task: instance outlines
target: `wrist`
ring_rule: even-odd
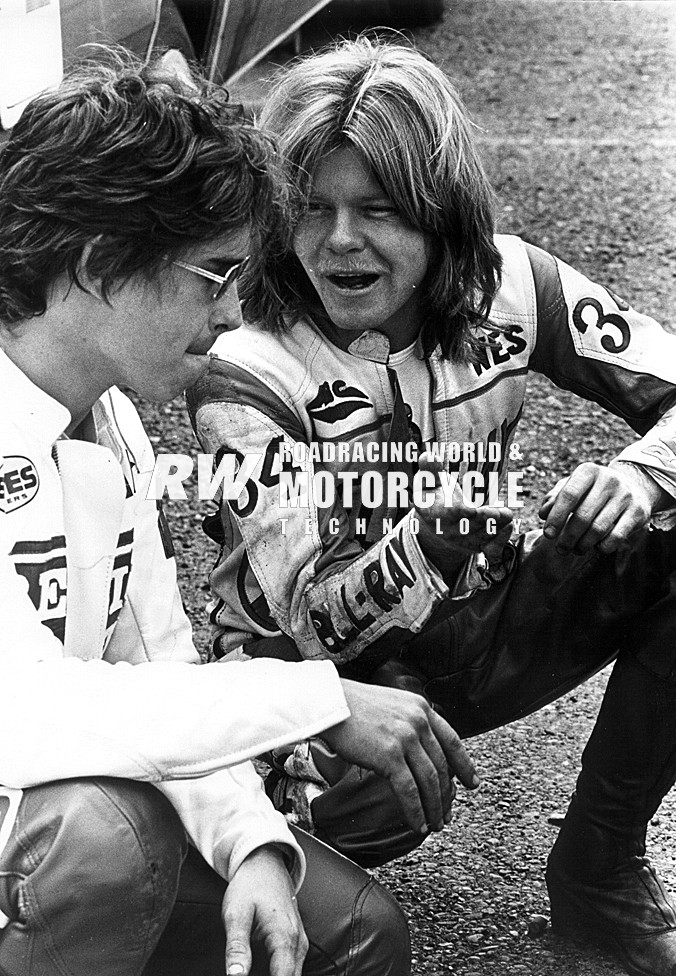
[[[668,508],[672,508],[676,503],[675,499],[664,489],[658,483],[643,466],[631,461],[620,459],[610,461],[609,468],[621,471],[623,475],[630,478],[647,496],[652,514]]]
[[[273,842],[265,844],[253,850],[245,857],[240,866],[240,868],[245,865],[264,865],[268,867],[284,867],[287,871],[291,872],[294,861],[294,856],[291,848],[286,849],[281,845]]]

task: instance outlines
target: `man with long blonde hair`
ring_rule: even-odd
[[[672,976],[676,969],[676,912],[663,884],[645,855],[645,828],[676,777],[676,661],[674,649],[676,538],[665,517],[676,497],[676,339],[619,298],[549,254],[515,237],[495,234],[492,197],[460,98],[442,71],[411,47],[359,38],[297,62],[284,72],[266,104],[259,123],[276,137],[297,211],[292,225],[256,255],[243,289],[244,330],[215,344],[218,357],[191,396],[198,437],[210,452],[259,453],[265,460],[240,500],[221,505],[221,560],[212,575],[215,654],[223,658],[272,656],[333,660],[346,676],[418,690],[466,737],[529,714],[616,659],[597,723],[585,750],[575,793],[547,867],[553,927],[611,944],[630,973]],[[637,436],[609,465],[584,461],[548,493],[540,509],[544,529],[510,540],[509,472],[530,369],[625,418]],[[279,808],[361,863],[378,864],[413,847],[443,820],[422,823],[418,835],[405,828],[379,778],[335,761],[319,741],[271,757],[268,787]]]

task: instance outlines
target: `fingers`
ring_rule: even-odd
[[[432,711],[430,722],[434,733],[442,749],[446,762],[454,774],[467,789],[476,789],[480,781],[475,767],[456,731],[443,719]]]
[[[389,780],[409,824],[417,831],[440,830],[451,820],[452,806],[456,791],[452,776],[457,775],[465,786],[475,789],[480,783],[472,762],[456,732],[421,699],[421,718],[410,726],[412,731],[407,740],[403,739],[403,761],[399,760],[394,763]]]
[[[226,976],[248,976],[252,966],[252,943],[256,944],[257,952],[265,953],[268,976],[300,976],[308,947],[308,943],[288,873],[281,854],[278,850],[264,846],[252,852],[242,863],[227,888],[223,900],[222,913],[226,939],[225,968]]]
[[[409,767],[407,763],[397,765],[388,779],[391,788],[400,806],[404,818],[410,827],[418,833],[424,834],[428,832],[428,813],[425,807],[430,807],[427,791],[424,783],[420,786],[414,774],[414,766]],[[434,812],[430,808],[430,819],[434,820]]]
[[[595,480],[595,474],[588,465],[580,465],[567,480],[558,484],[556,494],[552,497],[550,495],[541,509],[541,516],[546,509],[546,522],[543,530],[546,537],[552,539],[559,538],[570,516],[577,508],[581,500],[587,495]]]
[[[597,546],[604,552],[613,552],[625,545],[632,536],[647,524],[651,509],[644,499],[631,490],[613,470],[591,463],[586,463],[579,466],[565,482],[560,482],[546,498],[540,510],[540,516],[546,519],[543,532],[549,539],[556,539],[557,547],[564,551],[584,553]]]
[[[547,519],[557,497],[558,493],[566,482],[567,478],[562,478],[548,491],[539,510],[539,517],[544,520]]]
[[[406,821],[415,831],[424,832],[431,825],[439,829],[450,817],[454,788],[451,777],[456,774],[466,787],[475,788],[479,782],[473,764],[457,734],[430,706],[424,698],[406,691],[370,685],[366,688],[359,683],[343,679],[342,684],[351,713],[351,718],[324,732],[323,737],[344,759],[373,770],[389,782],[402,808]]]
[[[299,919],[299,924],[290,934],[290,938],[275,944],[268,943],[268,966],[269,976],[301,976],[303,964],[308,948],[308,942]]]
[[[409,765],[418,790],[420,794],[428,828],[435,830],[443,829],[444,824],[450,822],[455,791],[450,770],[437,739],[430,735],[428,742],[420,742],[419,758],[409,757]]]
[[[649,521],[639,521],[627,513],[620,520],[617,526],[597,545],[602,552],[609,554],[624,549],[630,549],[638,542]]]

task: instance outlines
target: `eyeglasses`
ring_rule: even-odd
[[[240,261],[233,264],[223,276],[185,262],[178,260],[171,261],[172,264],[194,273],[218,284],[213,292],[211,297],[213,302],[217,302],[227,290],[239,277],[247,265],[250,259],[249,254]]]

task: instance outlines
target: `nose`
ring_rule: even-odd
[[[238,329],[243,323],[237,287],[237,283],[233,282],[213,306],[209,324],[211,332],[215,338],[222,333]]]
[[[363,235],[359,227],[359,222],[356,216],[347,208],[341,208],[334,212],[327,235],[326,242],[327,247],[334,252],[340,254],[362,249],[364,245]]]

